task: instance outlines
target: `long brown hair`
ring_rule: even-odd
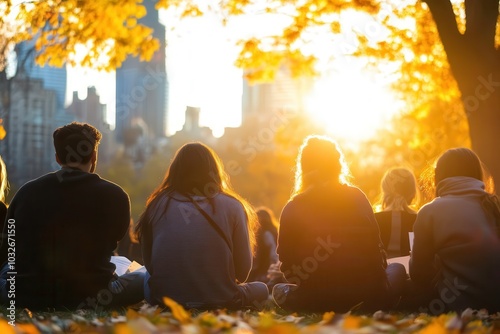
[[[292,198],[305,191],[310,187],[325,184],[331,181],[340,184],[350,184],[350,174],[349,169],[344,159],[344,156],[338,144],[332,139],[325,136],[313,135],[305,138],[299,150],[296,161],[296,166],[294,190],[291,197]]]
[[[216,153],[209,147],[199,142],[194,142],[183,145],[175,154],[162,182],[152,193],[148,198],[146,204],[146,208],[139,219],[136,230],[139,239],[141,239],[145,228],[150,225],[158,202],[164,197],[176,192],[186,196],[201,195],[210,198],[219,192],[234,198],[240,202],[245,210],[248,221],[247,225],[251,248],[253,253],[256,242],[255,234],[258,224],[255,212],[250,204],[233,190],[230,181],[229,177],[224,170],[222,162]]]

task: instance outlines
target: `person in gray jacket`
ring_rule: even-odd
[[[136,229],[142,246],[144,263],[148,272],[145,283],[145,298],[151,305],[164,305],[164,296],[172,299],[189,309],[241,308],[249,306],[258,306],[267,299],[269,294],[267,286],[261,282],[245,283],[252,267],[252,251],[255,244],[255,230],[257,222],[255,213],[249,204],[232,190],[227,176],[220,160],[214,151],[202,143],[188,143],[177,151],[163,181],[148,199],[145,211],[140,218]]]
[[[412,250],[409,270],[411,279],[417,288],[428,293],[428,297],[420,311],[436,314],[451,311],[461,311],[469,307],[475,309],[484,308],[492,312],[500,311],[500,240],[499,236],[500,212],[499,202],[497,196],[485,190],[485,174],[480,159],[472,150],[465,148],[454,148],[447,151],[438,158],[434,172],[437,198],[420,209],[414,227],[414,245]]]

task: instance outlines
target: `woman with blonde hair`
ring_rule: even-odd
[[[467,308],[478,309],[486,309],[491,312],[500,312],[500,211],[499,198],[486,190],[485,173],[479,157],[469,148],[454,148],[446,151],[438,158],[434,170],[434,182],[436,186],[436,198],[419,210],[414,226],[414,242],[410,262],[410,276],[417,289],[419,295],[428,297],[422,304],[430,312],[435,314],[451,311],[459,312]]]
[[[385,249],[389,258],[395,257],[406,256],[410,254],[409,232],[413,232],[413,225],[416,218],[416,213],[414,204],[418,205],[420,197],[416,179],[413,173],[410,169],[402,167],[388,169],[381,180],[381,197],[379,207],[381,211],[374,213],[379,226],[381,239]]]
[[[298,153],[294,192],[281,213],[278,240],[278,252],[281,263],[281,270],[288,283],[277,284],[273,289],[273,298],[278,305],[286,309],[294,311],[322,312],[327,311],[346,312],[355,307],[365,311],[370,311],[392,307],[394,300],[391,291],[391,283],[386,273],[387,265],[379,235],[379,230],[370,203],[363,192],[349,183],[349,172],[340,148],[331,138],[319,136],[310,136],[305,139]],[[394,263],[395,273],[404,279],[406,275],[403,265]]]
[[[8,187],[7,175],[5,163],[0,155],[0,230],[3,230],[3,227],[7,212],[6,199],[6,198]]]
[[[204,144],[195,142],[184,145],[176,153],[167,171],[163,181],[148,199],[145,210],[139,220],[136,230],[142,246],[144,263],[148,273],[145,283],[145,296],[148,303],[163,305],[163,297],[169,297],[187,308],[205,309],[220,308],[239,308],[256,305],[268,298],[268,287],[262,282],[245,283],[252,266],[252,251],[255,244],[255,232],[257,221],[253,210],[247,201],[233,191],[223,167],[222,163],[214,151]]]

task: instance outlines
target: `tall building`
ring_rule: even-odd
[[[116,72],[116,136],[119,142],[123,143],[130,142],[126,137],[129,130],[135,128],[137,124],[145,124],[147,133],[146,137],[152,140],[165,137],[166,133],[167,92],[168,84],[165,59],[166,35],[165,28],[159,21],[159,14],[155,7],[155,0],[145,0],[144,4],[147,10],[147,15],[143,18],[139,22],[153,29],[153,36],[160,41],[160,48],[149,62],[141,62],[135,57],[129,57]]]
[[[305,98],[310,92],[312,88],[312,80],[307,78],[292,78],[287,71],[283,69],[277,72],[274,81],[269,83],[251,84],[244,78],[243,85],[242,108],[242,118],[243,122],[250,117],[263,121],[275,114],[283,111],[296,113],[305,111]]]
[[[110,125],[107,121],[106,116],[106,105],[101,103],[95,87],[87,87],[87,96],[84,100],[80,100],[77,92],[73,92],[73,99],[71,104],[67,108],[67,113],[73,117],[76,121],[90,124],[97,128],[101,132],[103,136],[99,145],[99,162],[103,162],[106,163],[112,156],[114,151],[114,135]]]
[[[17,57],[17,71],[23,71],[27,77],[42,80],[44,88],[55,91],[56,95],[56,113],[54,116],[54,128],[65,124],[72,121],[71,117],[65,113],[65,105],[67,81],[67,72],[66,67],[57,68],[48,65],[40,66],[35,63],[35,56],[34,41],[29,41],[18,44],[15,49]]]
[[[199,122],[200,116],[200,108],[198,107],[187,106],[185,112],[185,122],[182,129],[169,137],[169,144],[176,149],[185,143],[191,141],[200,141],[205,143],[211,146],[216,143],[216,139],[213,135],[212,131],[209,127],[201,126]]]
[[[71,116],[66,113],[64,108],[66,92],[66,69],[47,66],[38,66],[35,62],[35,56],[34,41],[19,43],[15,48],[17,63],[15,76],[5,80],[5,89],[8,100],[4,103],[3,122],[7,135],[2,142],[0,151],[9,169],[9,181],[17,186],[59,167],[54,158],[54,152],[52,134],[56,127],[72,121]]]
[[[4,119],[8,136],[3,140],[1,153],[6,163],[9,173],[9,181],[18,187],[28,181],[55,169],[57,165],[54,158],[54,151],[52,135],[54,128],[53,122],[57,108],[57,95],[56,91],[45,88],[42,80],[30,78],[21,73],[10,81],[10,103],[9,110]]]

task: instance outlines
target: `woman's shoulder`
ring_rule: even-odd
[[[425,204],[419,209],[418,214],[421,214],[422,212],[431,211],[435,210],[444,206],[453,205],[457,204],[462,199],[457,197],[451,196],[447,197],[437,197],[433,199],[429,202]]]
[[[333,198],[346,201],[361,201],[365,203],[369,203],[365,193],[359,188],[351,185],[335,184],[337,185],[320,187],[306,191],[295,196],[289,200],[285,206],[285,208],[290,210],[296,207],[300,207],[303,205],[310,205],[312,201],[313,203],[322,202],[322,199],[328,200]]]
[[[219,193],[212,197],[215,202],[215,206],[220,205],[227,207],[231,207],[244,209],[243,208],[243,204],[236,198],[228,194],[224,193]]]
[[[351,185],[341,185],[340,188],[339,192],[340,196],[338,196],[346,201],[351,201],[360,205],[369,205],[371,210],[371,205],[365,193],[359,188],[355,186]]]
[[[425,204],[418,210],[417,214],[417,218],[420,217],[420,220],[425,217],[435,216],[437,214],[449,214],[450,204],[454,207],[456,203],[452,198],[451,202],[449,198],[436,197],[431,201]],[[459,206],[456,206],[456,209],[459,210]]]

